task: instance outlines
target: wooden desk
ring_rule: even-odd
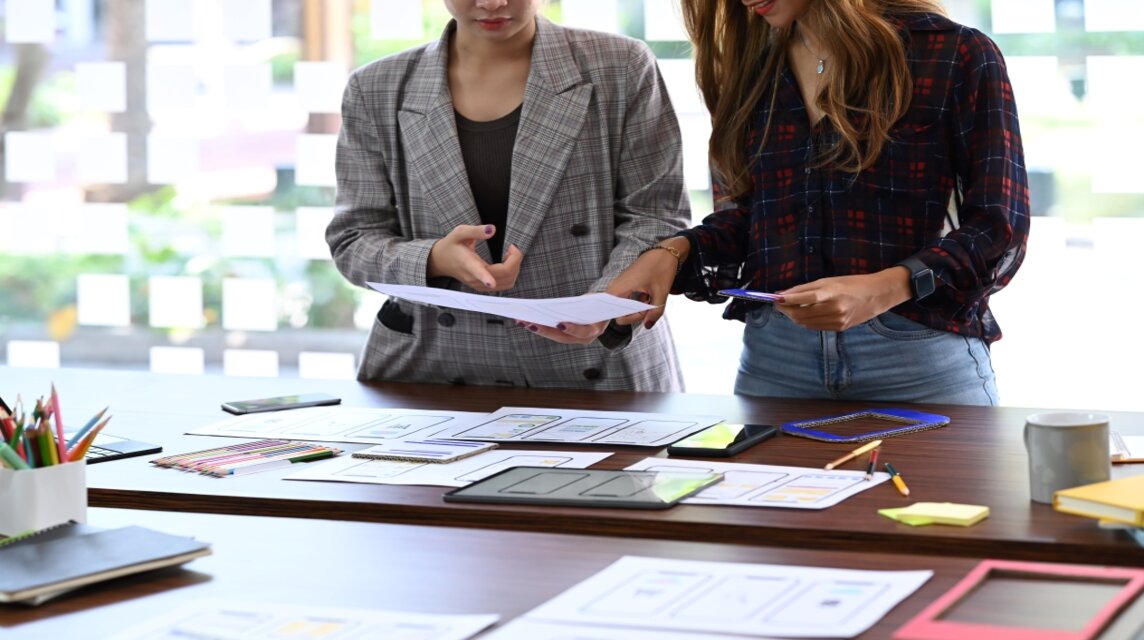
[[[949,427],[886,440],[882,456],[900,470],[913,491],[908,501],[886,483],[825,511],[811,511],[682,505],[663,512],[446,504],[441,499],[444,488],[282,481],[287,469],[220,480],[151,467],[143,457],[90,466],[88,478],[92,506],[347,520],[668,539],[858,551],[910,553],[1144,566],[1144,550],[1119,532],[1098,529],[1091,519],[1061,514],[1029,500],[1026,457],[1021,435],[1025,416],[1036,409],[928,405],[921,408],[952,417]],[[565,407],[723,415],[728,420],[781,423],[878,405],[677,394],[606,393],[396,384],[364,385],[348,381],[177,376],[86,370],[0,369],[5,394],[42,395],[54,379],[64,401],[63,416],[76,420],[110,404],[114,415],[109,432],[164,444],[166,455],[230,443],[235,439],[183,435],[185,431],[225,418],[217,406],[225,401],[319,390],[339,395],[347,405],[491,411],[503,406]],[[912,501],[947,501],[988,505],[993,513],[985,522],[967,529],[937,526],[913,528],[876,515],[876,508],[905,505]],[[850,448],[782,435],[741,455],[736,461],[818,467]],[[1144,434],[1144,414],[1112,413],[1113,426],[1123,433]],[[618,469],[655,452],[625,448],[601,464]],[[1116,475],[1144,472],[1142,464],[1116,467]]]
[[[0,633],[5,639],[95,637],[156,617],[198,598],[434,613],[497,613],[503,625],[626,555],[883,570],[933,569],[936,575],[861,638],[885,638],[961,578],[975,563],[972,559],[891,554],[863,554],[665,541],[295,519],[102,509],[90,510],[89,524],[110,527],[137,525],[211,542],[213,555],[193,561],[181,569],[169,569],[98,584],[58,598],[36,608],[0,604]]]

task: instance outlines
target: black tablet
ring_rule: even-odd
[[[99,433],[86,453],[85,458],[88,464],[96,463],[131,457],[158,453],[162,451],[162,447],[154,444],[120,437],[109,434]]]
[[[664,509],[693,494],[720,481],[723,474],[712,472],[667,471],[637,471],[540,467],[522,467],[509,468],[469,485],[449,491],[443,496],[446,502],[467,502],[564,506],[582,506],[645,509]]]

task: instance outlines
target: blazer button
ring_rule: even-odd
[[[591,368],[585,369],[582,373],[585,379],[590,380],[596,380],[602,377],[601,371],[595,367]]]
[[[465,385],[465,381],[463,377],[455,377],[448,381],[449,384],[457,386],[461,386]]]
[[[570,232],[572,236],[577,237],[581,237],[587,235],[589,231],[588,225],[581,223],[575,223],[570,228]]]
[[[454,315],[448,312],[444,312],[439,314],[437,320],[438,324],[444,327],[452,327],[456,321]]]

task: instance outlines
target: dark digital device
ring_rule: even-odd
[[[309,393],[302,394],[222,403],[221,408],[225,411],[238,415],[298,408],[340,404],[340,398],[324,393]]]
[[[683,439],[669,446],[666,453],[670,456],[713,457],[728,457],[733,456],[760,442],[775,436],[778,432],[778,428],[772,425],[756,424],[719,423]]]
[[[138,456],[160,453],[163,449],[160,445],[111,435],[109,434],[99,433],[87,451],[85,458],[87,464],[91,464]]]

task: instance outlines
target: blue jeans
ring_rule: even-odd
[[[735,385],[735,393],[756,396],[920,403],[998,405],[998,396],[988,346],[982,340],[930,328],[889,312],[843,332],[819,331],[802,328],[768,304],[747,315],[740,366]]]

